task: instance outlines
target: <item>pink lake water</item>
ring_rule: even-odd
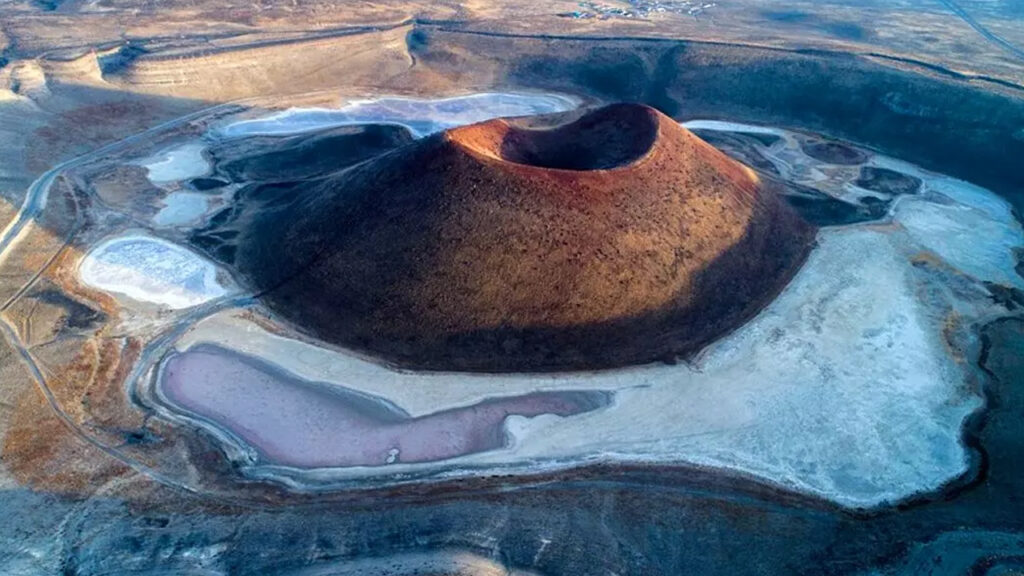
[[[600,408],[610,402],[608,393],[595,391],[555,391],[489,399],[470,406],[447,410],[413,418],[386,400],[356,392],[341,386],[304,380],[259,359],[210,345],[200,345],[170,356],[163,365],[158,385],[166,399],[178,410],[197,417],[233,433],[259,452],[268,463],[302,468],[376,466],[399,462],[409,463],[439,461],[505,446],[504,420],[512,414],[527,417],[549,414],[566,417]]]

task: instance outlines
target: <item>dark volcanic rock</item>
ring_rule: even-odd
[[[735,162],[654,109],[636,105],[612,105],[561,126],[539,131],[501,119],[457,129],[410,145],[339,174],[309,183],[285,207],[259,212],[240,238],[237,265],[279,315],[322,339],[372,354],[405,367],[442,370],[521,371],[603,368],[688,356],[747,319],[780,289],[803,260],[813,240],[815,230],[796,215],[753,171]]]
[[[769,146],[779,139],[776,135],[765,134],[743,133],[709,130],[694,130],[693,132],[698,136],[735,159],[761,172],[774,176],[780,176],[778,168],[760,152],[755,143],[759,143],[764,146]]]
[[[862,164],[867,161],[867,157],[863,152],[839,142],[823,140],[808,140],[801,142],[801,146],[804,152],[810,157],[822,162],[839,165],[855,165]]]
[[[854,184],[864,189],[891,195],[914,194],[918,192],[923,183],[919,178],[889,169],[869,166],[861,167],[859,178]]]
[[[256,138],[271,142],[265,149],[236,158],[225,158],[217,167],[237,181],[283,181],[312,178],[329,174],[411,142],[412,138],[408,130],[399,126],[370,124],[361,126],[346,126],[320,132],[283,138]],[[215,155],[222,154],[215,150]]]
[[[189,183],[196,191],[207,191],[217,189],[225,186],[229,184],[227,181],[216,178],[203,177],[192,179]]]
[[[849,203],[832,197],[824,193],[809,187],[790,182],[786,184],[791,191],[786,197],[786,201],[807,221],[818,227],[840,226],[878,220],[884,217],[888,212],[891,202],[872,197],[863,198],[860,204]]]

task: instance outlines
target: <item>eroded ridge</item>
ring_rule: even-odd
[[[471,153],[500,162],[541,169],[579,171],[627,169],[651,153],[660,136],[661,123],[658,111],[642,106],[619,104],[605,107],[571,123],[546,129],[523,127],[513,119],[492,121],[452,130],[445,136],[449,141]]]

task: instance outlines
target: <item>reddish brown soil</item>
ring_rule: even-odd
[[[813,243],[814,229],[796,216],[751,170],[733,161],[651,107],[622,104],[599,109],[569,124],[545,130],[523,128],[511,121],[497,120],[454,130],[405,147],[335,177],[308,184],[290,206],[262,212],[240,247],[238,265],[264,292],[264,300],[279,315],[320,338],[415,369],[521,371],[606,368],[689,355],[750,317],[787,282]]]
[[[54,412],[41,390],[36,386],[26,386],[19,398],[0,451],[4,465],[19,482],[32,487],[70,496],[83,496],[96,487],[128,473],[130,469],[81,439]],[[119,387],[138,352],[137,344],[129,346],[124,355],[117,344],[111,341],[86,340],[69,363],[47,374],[48,383],[56,401],[71,421],[93,433],[103,429],[106,424],[139,423],[140,416],[125,405],[123,390]],[[69,352],[75,348],[75,341],[67,345]],[[101,441],[110,441],[100,435]]]

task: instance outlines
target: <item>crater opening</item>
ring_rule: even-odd
[[[452,141],[478,154],[517,164],[543,168],[576,171],[606,170],[633,164],[649,152],[657,139],[659,122],[655,111],[645,106],[633,104],[620,104],[605,107],[590,113],[576,121],[556,128],[538,129],[517,126],[506,121],[482,124],[455,130],[450,136]]]
[[[312,184],[316,192],[279,209],[263,211],[237,241],[236,265],[261,294],[261,301],[295,325],[320,339],[365,353],[406,369],[481,372],[589,370],[625,366],[690,355],[751,316],[789,280],[813,244],[815,231],[784,203],[771,185],[695,136],[671,118],[643,105],[610,105],[564,124],[564,115],[489,121],[425,138]]]

